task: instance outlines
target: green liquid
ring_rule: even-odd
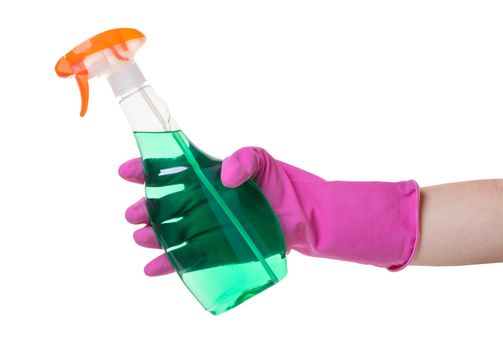
[[[151,223],[161,246],[184,283],[205,309],[214,314],[219,314],[236,306],[282,279],[286,274],[286,249],[281,228],[276,216],[265,197],[256,184],[251,180],[236,188],[231,189],[223,186],[220,180],[221,162],[207,155],[193,145],[181,131],[169,132],[136,132],[135,136],[142,156],[145,175],[147,204]]]

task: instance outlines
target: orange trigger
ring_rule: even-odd
[[[80,91],[81,97],[81,107],[80,116],[83,117],[87,111],[89,96],[88,72],[84,71],[76,75],[76,80]]]

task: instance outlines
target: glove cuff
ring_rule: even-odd
[[[299,235],[291,247],[306,255],[343,260],[384,267],[391,271],[398,271],[406,267],[413,259],[419,243],[419,212],[420,190],[418,184],[413,180],[398,182],[351,182],[343,181],[307,183],[299,183],[296,187],[300,202],[303,206],[308,224],[304,234]]]

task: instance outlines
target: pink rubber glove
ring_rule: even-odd
[[[385,267],[392,271],[400,270],[412,262],[419,240],[419,188],[414,180],[393,183],[387,182],[366,182],[326,181],[314,175],[273,158],[264,149],[253,147],[246,147],[239,150],[223,161],[221,176],[222,183],[228,187],[236,187],[251,177],[261,188],[278,216],[284,232],[288,250],[294,249],[306,255],[343,260]],[[126,219],[133,224],[144,223],[148,225],[134,233],[134,240],[143,247],[160,248],[150,225],[144,198],[126,210]],[[143,173],[140,159],[133,159],[123,164],[118,171],[124,179],[143,184]],[[145,268],[146,275],[154,276],[174,272],[167,258],[164,254],[149,263]]]

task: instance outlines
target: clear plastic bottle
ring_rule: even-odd
[[[286,248],[279,222],[267,199],[252,179],[237,188],[225,188],[220,181],[221,161],[206,154],[194,145],[180,130],[168,111],[165,102],[156,95],[133,60],[134,54],[146,39],[138,30],[123,28],[104,32],[84,42],[61,58],[56,67],[57,74],[65,77],[75,75],[82,95],[81,116],[86,112],[88,96],[88,78],[105,74],[133,130],[143,162],[147,203],[150,221],[158,240],[181,279],[205,309],[214,314],[219,314],[236,306],[282,279],[286,274]]]

